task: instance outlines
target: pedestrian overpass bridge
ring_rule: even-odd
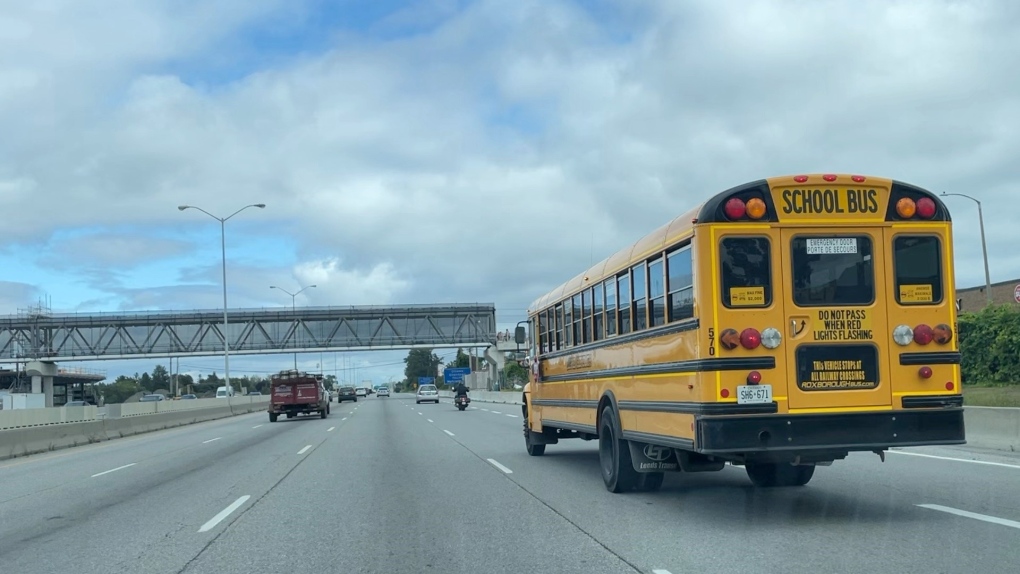
[[[231,355],[241,355],[362,350],[398,350],[416,348],[487,348],[496,341],[495,306],[490,303],[382,306],[315,307],[276,309],[228,309],[226,337]],[[57,314],[35,309],[10,316],[0,316],[0,364],[33,361],[48,362],[222,355],[224,351],[223,310],[166,311],[145,311],[125,313],[85,313]]]

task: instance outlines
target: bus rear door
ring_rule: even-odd
[[[885,273],[887,251],[882,228],[839,227],[835,228],[786,228],[781,231],[784,277],[775,283],[777,290],[782,292],[785,310],[785,349],[788,403],[789,411],[864,410],[885,407],[891,408],[892,400],[887,299],[888,283]]]

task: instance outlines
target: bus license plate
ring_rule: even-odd
[[[773,401],[772,386],[767,384],[761,384],[757,385],[743,385],[737,387],[737,400],[738,404],[753,404],[770,403]]]

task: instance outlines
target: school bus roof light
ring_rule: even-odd
[[[724,209],[726,216],[731,220],[738,220],[745,216],[746,212],[746,206],[743,200],[736,198],[732,198],[726,202]]]
[[[758,347],[761,343],[761,334],[755,329],[750,327],[743,330],[740,335],[740,343],[745,349],[752,350]]]
[[[799,183],[803,183],[807,181],[809,176],[805,175],[798,175],[793,177],[794,181],[795,181]]]
[[[933,200],[930,198],[925,197],[920,199],[916,203],[916,209],[918,216],[924,219],[930,219],[935,216],[936,206]]]
[[[782,340],[782,334],[777,328],[769,327],[762,331],[761,336],[761,344],[766,348],[771,350],[779,347]]]
[[[913,330],[909,325],[901,324],[894,329],[892,334],[895,342],[901,346],[907,346],[913,341],[914,335]]]
[[[858,183],[864,182],[866,180],[865,176],[855,175],[851,175],[851,180]]]
[[[837,179],[837,175],[833,174],[826,174],[821,177],[827,182],[832,182],[836,180]]]
[[[917,207],[914,201],[911,198],[905,197],[897,201],[896,208],[897,214],[904,219],[909,219],[913,217],[917,211]]]
[[[913,329],[913,340],[920,345],[927,345],[933,340],[934,336],[932,328],[925,324],[921,324]]]
[[[746,204],[746,212],[749,219],[758,220],[765,216],[767,210],[765,202],[761,199],[756,197],[748,200]]]

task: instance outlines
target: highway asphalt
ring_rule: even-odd
[[[963,448],[928,448],[888,454],[884,464],[875,454],[858,454],[818,470],[808,487],[788,489],[753,489],[741,467],[714,473],[669,475],[659,493],[610,494],[602,485],[595,442],[567,441],[548,447],[544,457],[529,457],[524,450],[519,406],[476,402],[463,413],[448,403],[415,405],[412,396],[397,395],[332,406],[331,417],[269,421],[265,412],[244,415],[0,463],[0,570],[16,573],[254,573],[287,571],[449,573],[505,572],[598,573],[739,573],[1020,572],[1020,455]]]

